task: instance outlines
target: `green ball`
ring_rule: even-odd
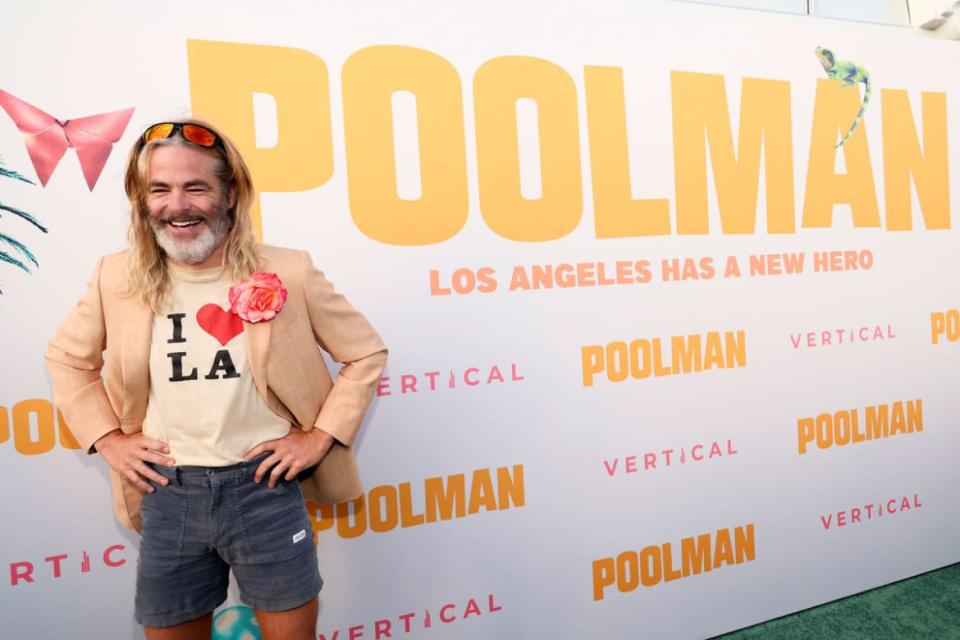
[[[239,605],[226,608],[218,613],[214,618],[212,626],[212,640],[263,640],[254,612],[250,607]]]

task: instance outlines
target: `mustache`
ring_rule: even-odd
[[[211,217],[207,214],[193,211],[184,211],[182,212],[175,212],[159,217],[153,219],[160,223],[179,222],[184,222],[198,220],[207,221]]]

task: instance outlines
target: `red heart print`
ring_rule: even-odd
[[[209,303],[199,309],[196,316],[197,321],[201,328],[219,341],[224,346],[232,339],[243,331],[243,322],[240,317],[222,309],[219,305]]]

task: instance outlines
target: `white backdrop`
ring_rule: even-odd
[[[922,118],[921,92],[956,100],[955,46],[893,28],[673,3],[489,2],[470,7],[432,1],[395,3],[169,3],[161,9],[129,3],[32,3],[0,9],[5,58],[0,88],[62,120],[133,107],[136,111],[92,191],[71,148],[42,188],[15,123],[0,112],[0,152],[5,166],[37,182],[0,181],[0,203],[30,212],[49,228],[48,234],[0,210],[0,231],[28,245],[40,263],[31,275],[0,263],[0,330],[4,336],[0,454],[3,463],[0,610],[9,637],[142,637],[131,616],[137,537],[113,522],[105,465],[55,440],[42,348],[81,292],[98,256],[124,247],[127,210],[121,187],[124,155],[144,125],[173,116],[241,114],[225,124],[252,157],[261,196],[263,241],[304,249],[381,332],[392,354],[358,446],[362,475],[378,506],[364,512],[383,526],[352,537],[320,517],[317,535],[324,585],[318,631],[325,638],[697,638],[722,633],[955,562],[958,507],[958,342],[932,333],[933,314],[959,308],[957,232],[929,222],[959,173],[955,161],[942,180],[928,167],[929,197],[912,192],[912,230],[891,231],[885,162],[910,153],[889,131],[951,131],[923,144],[957,153],[957,137],[930,105]],[[787,83],[788,102],[761,102],[755,122],[787,103],[791,150],[761,173],[754,233],[723,233],[714,164],[707,158],[707,233],[678,233],[676,173],[698,160],[676,149],[678,111],[699,106],[670,89],[683,73],[722,75],[735,149],[745,77]],[[850,205],[839,203],[823,228],[803,224],[812,147],[815,103],[832,90],[813,51],[819,44],[869,69],[875,87],[864,120],[837,158],[836,174],[857,160],[858,186],[836,191],[878,203],[878,224],[854,226]],[[615,109],[588,123],[587,67],[622,68],[632,197],[668,200],[669,233],[608,238],[596,233],[593,185],[623,169],[610,157],[594,159],[598,133]],[[669,367],[671,337],[743,331],[743,360],[700,372],[610,380],[603,372],[585,387],[583,347],[660,338]],[[673,568],[682,567],[682,539],[750,526],[754,535],[740,562],[720,562],[710,571],[629,590],[630,574],[605,586],[604,560],[671,542]],[[864,434],[868,407],[922,401],[922,424],[890,437],[799,452],[798,420],[855,410]],[[393,101],[397,193],[376,190],[375,159],[362,155],[379,140],[373,107],[359,99],[344,108],[351,64],[382,45],[395,45],[357,83],[374,91],[408,75],[423,81]],[[649,261],[647,282],[510,290],[514,266],[602,263],[609,277],[619,262]],[[767,175],[783,168],[791,158],[792,209],[793,233],[767,233]],[[454,486],[464,473],[465,517],[393,528],[387,503],[409,524],[430,508],[433,487]],[[804,254],[802,273],[751,276],[750,255]],[[869,269],[816,272],[814,253],[855,250],[873,258]],[[713,258],[714,276],[665,280],[662,260]],[[484,269],[491,292],[439,295],[458,269]],[[518,102],[518,145],[492,123],[497,99]],[[504,56],[535,58],[527,75],[484,64]],[[237,59],[267,56],[261,45],[289,48],[245,75]],[[881,90],[906,91],[913,123],[894,115],[894,96]],[[509,179],[509,157],[520,158],[520,185]],[[726,206],[726,216],[748,214],[751,201]],[[742,276],[724,276],[729,255],[738,260]],[[214,82],[200,68],[207,62],[223,72]],[[428,243],[414,236],[447,227]],[[722,454],[698,461],[717,442]]]

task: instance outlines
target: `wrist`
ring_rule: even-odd
[[[120,429],[115,429],[105,434],[93,443],[93,447],[98,453],[102,452],[103,447],[111,441],[120,435]]]
[[[331,445],[334,440],[333,436],[318,427],[315,427],[308,432],[324,447]]]

